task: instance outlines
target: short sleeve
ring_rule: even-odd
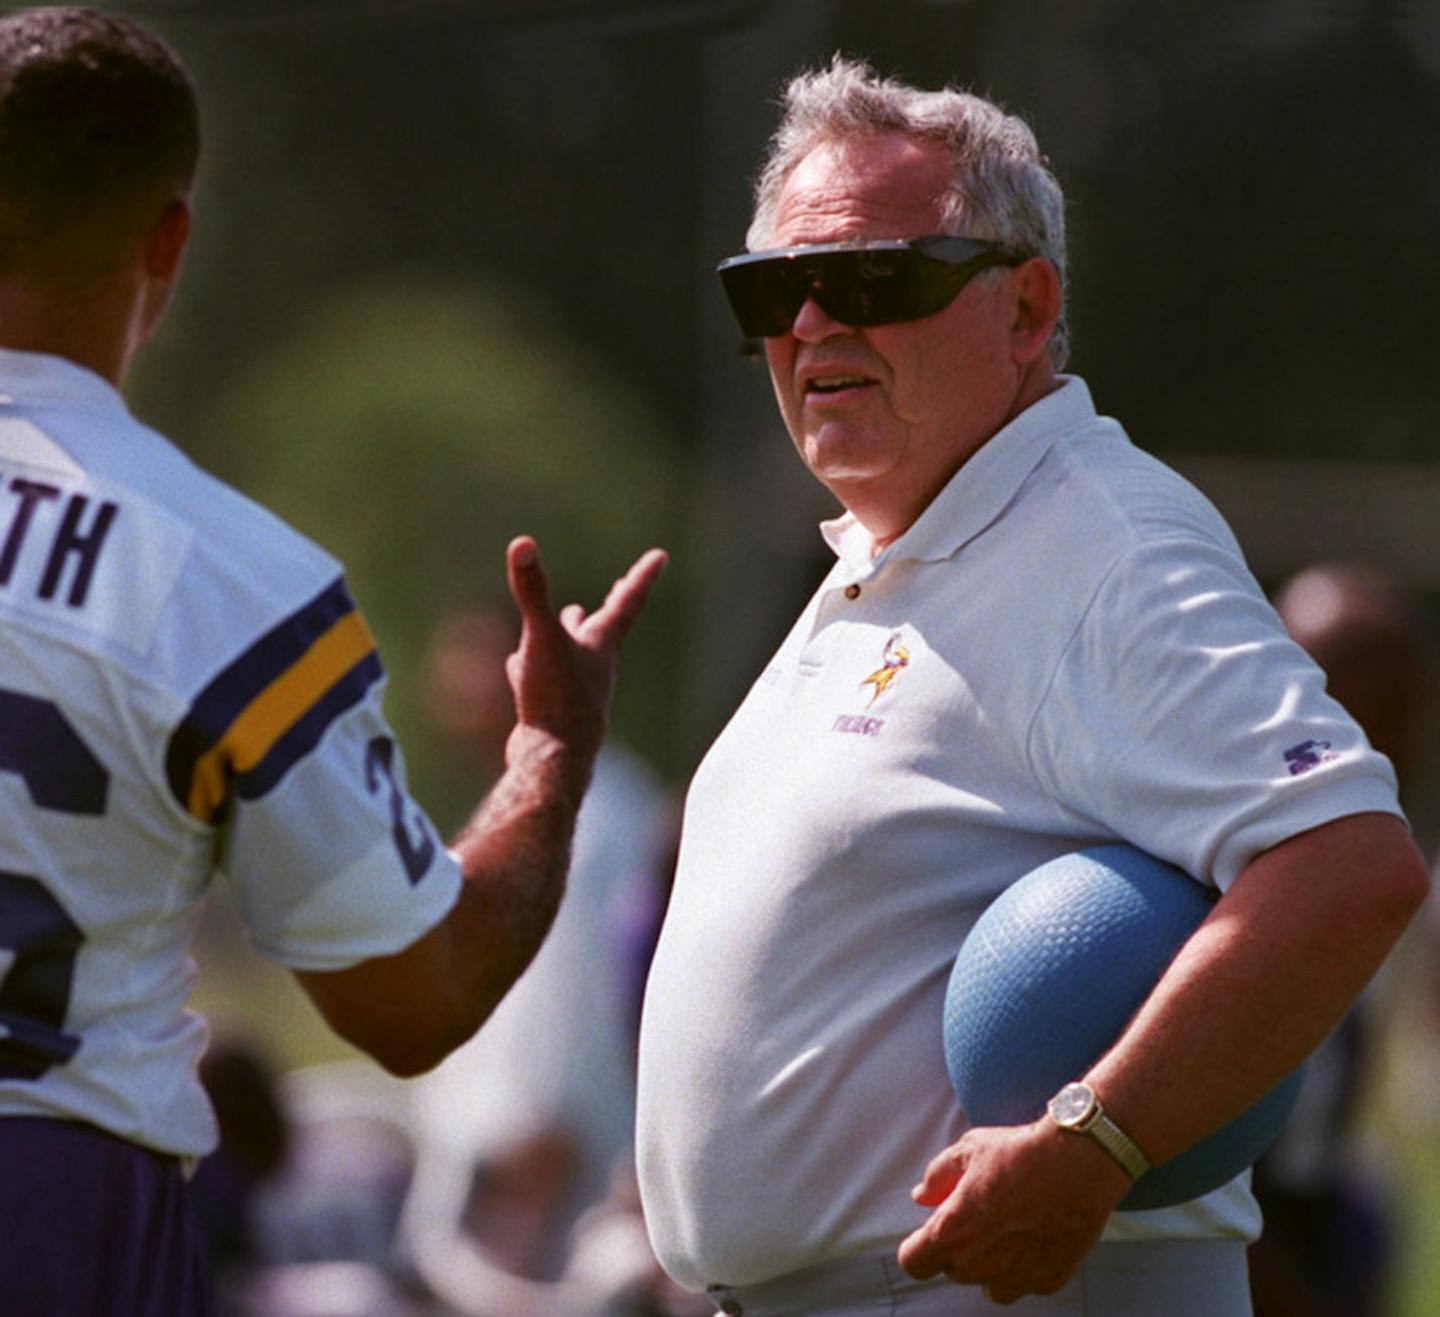
[[[292,969],[333,970],[401,950],[443,920],[459,894],[460,866],[441,844],[431,821],[409,794],[402,756],[380,708],[385,679],[375,644],[344,584],[338,579],[241,650],[198,694],[168,743],[166,773],[175,799],[194,819],[217,829],[218,859],[258,949]]]
[[[1064,653],[1033,722],[1029,742],[1033,768],[1063,806],[1088,823],[1182,867],[1198,878],[1225,889],[1255,856],[1294,835],[1345,815],[1375,811],[1399,814],[1393,770],[1342,707],[1326,694],[1321,671],[1290,636],[1235,553],[1201,538],[1183,537],[1130,546],[1104,578]]]

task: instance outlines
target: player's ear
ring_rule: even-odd
[[[134,348],[148,340],[160,323],[169,304],[178,280],[191,227],[191,211],[187,201],[177,198],[168,202],[145,236],[142,253],[144,278]]]
[[[145,270],[153,279],[173,284],[178,277],[191,230],[191,207],[184,198],[175,198],[167,204],[150,230],[146,240],[145,253]]]

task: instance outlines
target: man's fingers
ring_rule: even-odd
[[[521,614],[522,624],[532,626],[538,622],[552,623],[553,617],[547,580],[540,562],[538,548],[534,539],[528,536],[518,536],[507,545],[506,559],[509,588]]]
[[[651,549],[641,556],[611,588],[601,608],[587,617],[584,608],[577,604],[569,604],[560,612],[558,620],[573,633],[584,627],[606,639],[622,639],[635,619],[668,560],[668,555],[661,549]],[[507,546],[507,572],[510,589],[525,624],[552,623],[556,618],[536,543],[531,536],[518,536]]]
[[[922,1181],[911,1189],[912,1200],[923,1206],[937,1206],[951,1193],[959,1182],[964,1172],[965,1158],[961,1145],[957,1143],[946,1149],[932,1160],[926,1168]]]
[[[943,1273],[963,1283],[975,1283],[968,1275],[963,1278],[952,1269],[956,1266],[953,1213],[942,1206],[960,1183],[964,1175],[967,1157],[963,1140],[945,1149],[927,1165],[922,1181],[911,1190],[912,1197],[918,1205],[938,1208],[925,1223],[910,1234],[899,1246],[898,1260],[903,1270],[916,1279],[929,1279]]]
[[[925,1280],[942,1274],[959,1284],[976,1285],[988,1282],[995,1275],[993,1266],[986,1265],[986,1259],[976,1257],[969,1232],[952,1219],[934,1216],[901,1242],[897,1254],[897,1259],[902,1269],[914,1279]]]
[[[644,553],[610,589],[603,604],[588,620],[588,625],[602,642],[616,643],[623,638],[638,615],[655,583],[668,561],[668,555],[662,549],[652,549]]]
[[[918,1280],[927,1280],[941,1274],[946,1268],[947,1258],[927,1227],[918,1229],[902,1241],[898,1250],[897,1259],[902,1269],[911,1277]]]

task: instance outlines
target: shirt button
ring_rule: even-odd
[[[860,596],[861,592],[861,586],[856,582],[846,586],[844,590],[845,597],[849,600],[854,600]]]

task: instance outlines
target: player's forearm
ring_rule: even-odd
[[[507,749],[507,769],[452,846],[461,861],[464,883],[459,901],[446,923],[454,957],[450,973],[452,1007],[458,1027],[468,1035],[481,1025],[531,961],[550,928],[564,892],[575,824],[593,766],[592,749],[575,749],[544,732],[521,725],[512,733]]]
[[[398,1075],[414,1075],[433,1067],[476,1032],[530,962],[550,926],[563,893],[575,820],[588,781],[593,751],[568,746],[554,736],[526,728],[513,735],[507,749],[507,770],[455,843],[464,879],[457,902],[443,922],[402,951],[335,972],[298,972],[298,978],[328,1022],[342,1036]]]
[[[480,1027],[533,958],[553,920],[563,894],[575,822],[604,733],[620,645],[665,564],[660,550],[644,553],[612,587],[601,607],[588,617],[577,604],[554,614],[534,541],[521,536],[507,549],[507,573],[522,619],[521,647],[506,661],[518,721],[507,742],[505,773],[454,844],[464,876],[459,897],[445,920],[402,951],[330,973],[296,971],[301,983],[334,1029],[396,1074],[416,1074],[438,1063]]]
[[[1424,899],[1429,876],[1402,823],[1390,816],[1374,814],[1343,819],[1294,838],[1257,858],[1236,881],[1178,957],[1115,1048],[1086,1075],[1112,1115],[1156,1165],[1168,1160],[1246,1109],[1303,1060],[1336,1025],[1372,977]]]
[[[507,741],[505,773],[456,842],[464,879],[461,898],[443,926],[451,964],[447,977],[452,1019],[463,1039],[479,1027],[528,965],[547,933],[562,897],[576,818],[605,733],[620,644],[666,563],[661,550],[645,552],[611,588],[599,610],[590,615],[573,603],[554,614],[534,541],[522,535],[506,550],[510,586],[522,616],[521,645],[506,663],[518,720]]]

